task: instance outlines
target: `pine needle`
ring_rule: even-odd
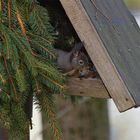
[[[26,30],[24,26],[24,24],[21,18],[18,8],[16,8],[16,13],[17,19],[19,23],[21,30],[27,40],[28,40],[28,38],[26,34]]]
[[[57,129],[55,122],[56,124],[54,117],[54,115],[52,111],[50,105],[49,107],[49,103],[48,105],[46,101],[46,103],[48,112],[49,119],[50,117],[52,121],[52,128],[54,132],[54,134],[57,140],[61,140],[61,136],[60,136],[58,128]]]
[[[9,24],[9,28],[11,28],[11,0],[8,0],[8,16]]]
[[[12,76],[10,74],[7,63],[6,58],[4,55],[4,59],[5,67],[6,69],[11,83],[13,88],[13,91],[15,95],[15,99],[18,100],[17,95],[17,93],[16,88],[12,79]]]
[[[6,81],[3,77],[1,73],[0,76],[0,78],[3,84],[4,85]]]
[[[47,95],[45,99],[43,101],[43,105],[45,108],[49,121],[54,135],[56,139],[57,140],[62,140],[62,138],[61,133],[59,129],[56,121],[56,117],[54,111],[52,109],[54,105],[53,104],[52,100],[53,100],[51,96]]]
[[[66,88],[55,81],[51,79],[47,76],[42,73],[40,73],[41,75],[47,79],[54,84],[58,86],[62,89]]]
[[[2,13],[2,0],[0,0],[0,17]]]

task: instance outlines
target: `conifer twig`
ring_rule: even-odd
[[[41,75],[47,79],[54,84],[58,86],[62,89],[64,89],[64,86],[61,85],[57,82],[51,79],[42,73],[40,73]]]
[[[48,100],[50,100],[46,97],[44,100],[44,107],[46,107],[49,120],[50,122],[51,120],[52,129],[54,133],[55,138],[58,140],[62,140],[61,135],[58,128],[56,124],[56,117],[53,111],[52,110],[52,106],[51,108],[50,104]]]
[[[16,88],[13,81],[9,71],[6,59],[5,55],[4,57],[4,61],[5,67],[7,72],[12,85],[15,96],[16,100],[19,99],[17,97],[17,93]]]
[[[33,37],[39,38],[43,41],[48,42],[46,43],[52,44],[52,42],[48,40],[47,39],[40,36],[27,31],[27,34],[31,35]]]
[[[21,18],[18,8],[16,8],[16,13],[17,19],[19,23],[21,30],[27,41],[29,42],[29,40],[26,33],[26,28],[25,30],[24,24]],[[33,56],[37,56],[37,54],[35,54],[31,49],[31,52]]]
[[[8,0],[8,16],[9,24],[9,28],[11,28],[11,0]]]
[[[3,84],[5,84],[5,80],[6,81],[3,77],[2,74],[0,74],[0,78]]]
[[[39,45],[38,46],[40,47],[45,51],[47,52],[54,57],[57,57],[50,51],[48,50],[50,49],[46,49],[48,48],[43,46],[43,45],[36,43],[31,40],[29,41],[33,44]]]
[[[28,40],[28,38],[26,34],[26,30],[24,26],[24,24],[21,18],[18,8],[16,8],[16,13],[17,19],[19,23],[21,30],[26,39]]]
[[[1,18],[2,12],[2,0],[0,0],[0,18]],[[3,19],[0,19],[1,20]]]

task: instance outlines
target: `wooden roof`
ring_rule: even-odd
[[[83,42],[88,53],[96,67],[110,95],[113,99],[119,110],[120,111],[124,111],[130,108],[140,106],[140,30],[134,18],[130,13],[126,7],[122,0],[64,0],[60,0],[60,1],[64,8],[69,18],[81,40]]]

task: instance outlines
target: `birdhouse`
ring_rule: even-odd
[[[102,80],[96,78],[94,79],[86,79],[82,81],[76,80],[68,79],[68,90],[72,95],[89,96],[103,98],[112,98],[121,113],[133,107],[138,107],[140,104],[140,31],[138,26],[134,18],[130,13],[125,5],[122,0],[108,0],[104,1],[100,0],[60,0],[61,3],[65,11],[77,33],[79,37],[84,44],[85,48],[88,53],[98,72]],[[74,83],[70,81],[76,82]]]

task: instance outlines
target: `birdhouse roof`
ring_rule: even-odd
[[[99,0],[60,0],[61,3],[65,10],[67,15],[80,38],[82,42],[83,42],[88,53],[96,67],[110,95],[113,99],[118,108],[121,112],[133,107],[138,107],[140,104],[140,73],[139,75],[140,69],[140,30],[134,18],[128,10],[122,0],[105,0],[107,1]]]

